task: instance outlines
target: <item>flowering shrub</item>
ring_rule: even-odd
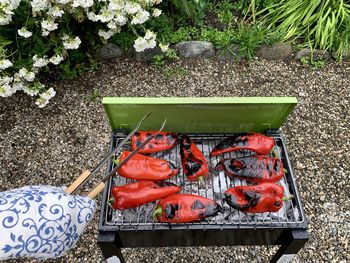
[[[37,96],[36,103],[40,108],[45,107],[49,101],[57,93],[51,88],[47,88],[39,81],[38,76],[41,71],[47,71],[49,67],[60,65],[83,46],[95,46],[98,40],[103,43],[114,35],[120,32],[123,25],[129,25],[138,36],[133,45],[137,53],[156,46],[156,34],[143,26],[144,23],[153,17],[158,17],[162,12],[155,7],[163,0],[0,0],[0,97],[6,97],[10,96],[18,91],[22,91],[31,96]]]

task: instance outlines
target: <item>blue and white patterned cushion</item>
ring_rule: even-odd
[[[89,198],[76,195],[69,195],[64,192],[62,188],[49,186],[27,186],[3,192],[0,192],[0,260],[20,257],[51,258],[58,258],[75,245],[87,224],[92,220],[96,207],[95,201]]]

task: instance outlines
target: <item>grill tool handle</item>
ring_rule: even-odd
[[[91,174],[90,171],[87,170],[85,171],[70,185],[65,191],[67,194],[72,194],[74,190],[78,188],[78,186],[80,186],[90,175]]]
[[[87,197],[92,198],[90,199],[94,199],[100,192],[102,192],[105,186],[105,184],[106,183],[102,182],[96,186],[93,190],[88,193]]]

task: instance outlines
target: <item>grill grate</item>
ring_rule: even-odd
[[[106,205],[104,220],[104,225],[116,227],[119,230],[125,229],[144,230],[170,229],[175,228],[199,229],[220,228],[239,228],[243,227],[264,228],[285,227],[290,228],[297,227],[305,223],[305,217],[302,211],[299,196],[296,192],[292,172],[283,140],[279,134],[271,134],[270,136],[275,139],[276,146],[275,151],[288,171],[278,183],[284,187],[285,192],[285,196],[295,195],[295,199],[285,202],[279,213],[269,213],[257,214],[245,213],[235,210],[222,201],[223,193],[226,189],[234,186],[247,184],[245,180],[233,179],[225,175],[224,172],[216,173],[211,171],[207,179],[203,185],[198,182],[190,182],[182,172],[179,144],[173,149],[165,152],[157,153],[152,156],[164,159],[174,163],[180,170],[179,174],[167,181],[183,186],[182,193],[190,193],[199,195],[213,199],[223,206],[225,213],[220,213],[214,217],[198,222],[183,224],[178,224],[158,223],[153,221],[152,214],[155,202],[136,208],[122,211],[114,210]],[[212,158],[208,158],[210,152],[220,141],[233,134],[188,134],[198,147],[204,154],[208,162],[209,167],[214,168],[219,161],[223,158],[243,157],[253,155],[248,151],[241,151],[228,153]],[[133,182],[133,180],[116,175],[109,181],[107,200],[110,198],[111,187],[115,185],[121,185]],[[116,137],[114,140],[114,145],[118,144],[124,137]],[[129,148],[126,145],[124,149]]]

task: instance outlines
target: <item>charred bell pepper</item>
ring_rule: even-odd
[[[171,163],[165,160],[151,157],[140,154],[135,154],[132,158],[125,163],[118,171],[118,174],[126,178],[138,180],[151,180],[155,181],[168,179],[172,177],[178,173],[178,169]],[[123,160],[131,153],[128,151],[123,151],[119,158],[119,162]]]
[[[254,152],[258,154],[267,154],[271,151],[274,146],[274,139],[261,134],[255,133],[240,133],[229,137],[225,139],[215,146],[210,155],[215,156],[228,152],[243,150],[249,150]]]
[[[198,149],[196,145],[189,137],[185,135],[181,135],[180,140],[180,149],[181,161],[184,172],[187,178],[191,181],[197,180],[201,181],[208,176],[208,171],[209,171],[207,162],[202,152]]]
[[[216,166],[216,170],[220,171],[224,171],[225,174],[229,176],[236,177],[250,181],[259,182],[274,182],[279,181],[282,177],[284,173],[283,163],[279,159],[263,155],[257,155],[255,156],[245,157],[221,160]]]
[[[283,187],[274,183],[261,183],[261,184],[246,186],[237,186],[229,189],[225,191],[225,197],[227,204],[236,209],[245,212],[255,213],[274,212],[278,212],[283,205],[283,201],[290,200],[293,196],[287,198],[283,197],[284,191]]]
[[[156,221],[172,223],[184,223],[196,221],[201,220],[205,218],[215,216],[219,212],[223,212],[222,208],[219,204],[212,200],[204,197],[190,194],[174,194],[158,201],[157,205],[154,211],[153,216]]]
[[[134,208],[157,200],[173,194],[179,193],[181,191],[181,187],[171,183],[167,182],[139,181],[134,183],[128,184],[121,186],[113,186],[111,192],[114,197],[110,199],[111,205],[113,209],[123,210],[124,209]]]
[[[176,134],[168,132],[159,132],[154,138],[141,149],[140,149],[139,153],[147,154],[172,149],[177,143],[178,137]],[[153,134],[158,132],[156,131],[138,131],[133,135],[131,140],[132,142],[132,147],[133,151],[135,149],[141,144],[149,137]]]

